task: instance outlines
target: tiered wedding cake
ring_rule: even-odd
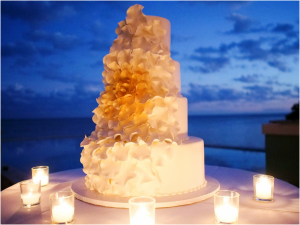
[[[80,143],[83,148],[80,161],[83,165],[86,176],[86,186],[92,190],[96,190],[100,193],[110,195],[117,195],[122,197],[135,196],[159,196],[176,195],[194,191],[206,185],[204,166],[204,144],[202,139],[194,137],[187,137],[187,99],[181,95],[180,66],[178,62],[171,59],[170,54],[170,22],[166,19],[154,16],[146,16],[142,13],[143,5],[134,5],[128,9],[126,19],[120,22],[116,30],[118,36],[113,43],[108,54],[103,59],[104,65],[103,80],[105,89],[97,100],[99,105],[94,111],[93,121],[97,125],[94,131]]]

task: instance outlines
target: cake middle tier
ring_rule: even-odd
[[[188,103],[187,98],[186,98],[182,96],[177,96],[178,109],[174,116],[175,116],[176,121],[179,123],[180,130],[178,134],[178,136],[180,139],[187,140],[188,138],[188,114],[187,116],[188,108]]]

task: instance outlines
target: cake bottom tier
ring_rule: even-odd
[[[206,185],[204,166],[204,143],[202,139],[194,137],[190,137],[187,141],[183,141],[181,145],[173,144],[169,144],[165,142],[155,142],[150,148],[146,145],[141,145],[133,144],[122,146],[116,146],[112,148],[102,148],[93,142],[89,143],[82,152],[80,160],[84,167],[83,171],[87,174],[86,178],[86,186],[91,190],[96,190],[100,193],[110,195],[116,195],[121,197],[138,196],[160,196],[177,195],[197,190]]]
[[[171,159],[162,167],[158,166],[154,168],[158,171],[162,186],[161,187],[156,195],[157,196],[176,195],[194,191],[206,185],[205,175],[204,156],[204,142],[202,139],[195,137],[189,137],[189,139],[178,146],[172,146],[172,155]]]

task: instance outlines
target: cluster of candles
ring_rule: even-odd
[[[31,208],[40,205],[41,199],[41,187],[49,185],[49,167],[45,166],[32,167],[32,179],[20,182],[21,202],[22,207],[27,208]],[[74,193],[70,191],[60,191],[50,195],[51,220],[53,224],[59,224],[63,223],[66,224],[74,222],[74,204],[75,202]]]
[[[238,222],[239,206],[239,198],[240,194],[234,191],[226,190],[219,190],[214,195],[214,202],[215,222],[219,224],[235,224]],[[155,223],[155,199],[148,197],[136,197],[130,199],[129,202],[130,224],[135,225],[139,224],[154,225]],[[254,200],[259,201],[268,202],[273,201],[274,181],[274,177],[266,175],[255,175],[253,178],[254,196]]]
[[[239,198],[240,194],[234,191],[226,190],[221,190],[216,192],[214,196],[214,204],[215,218],[215,222],[221,224],[236,224],[238,220],[239,206]],[[253,180],[254,196],[254,200],[258,201],[269,202],[273,201],[274,181],[274,177],[266,175],[254,175]]]
[[[49,167],[46,166],[32,167],[32,179],[20,183],[21,199],[22,206],[25,208],[30,208],[40,204],[41,194],[41,186],[46,186],[49,182]],[[219,190],[214,195],[214,202],[215,222],[223,224],[236,224],[238,220],[239,208],[239,193],[228,190]],[[74,222],[74,208],[75,210],[74,201],[75,203],[74,193],[70,191],[60,191],[50,195],[51,220],[53,224],[70,223]],[[155,199],[150,197],[134,197],[129,200],[129,204],[130,224],[133,225],[141,224],[148,225],[155,225]],[[253,178],[254,196],[254,200],[268,202],[273,201],[274,181],[274,177],[266,175],[255,175]]]

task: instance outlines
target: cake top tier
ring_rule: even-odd
[[[170,54],[170,22],[166,19],[161,17],[153,16],[147,16],[142,12],[143,6],[139,5],[134,5],[127,10],[127,14],[126,19],[118,23],[118,27],[116,29],[116,33],[118,36],[114,41],[110,49],[111,53],[115,51],[120,51],[124,49],[135,49],[140,48],[146,51],[149,51],[156,54],[162,54],[166,55]]]
[[[170,51],[171,37],[170,38],[171,30],[171,25],[169,20],[162,17],[154,16],[147,16],[147,22],[150,24],[152,24],[154,19],[160,21],[160,24],[162,28],[166,31],[164,38],[162,39],[162,43],[166,45],[168,49],[168,51]]]

